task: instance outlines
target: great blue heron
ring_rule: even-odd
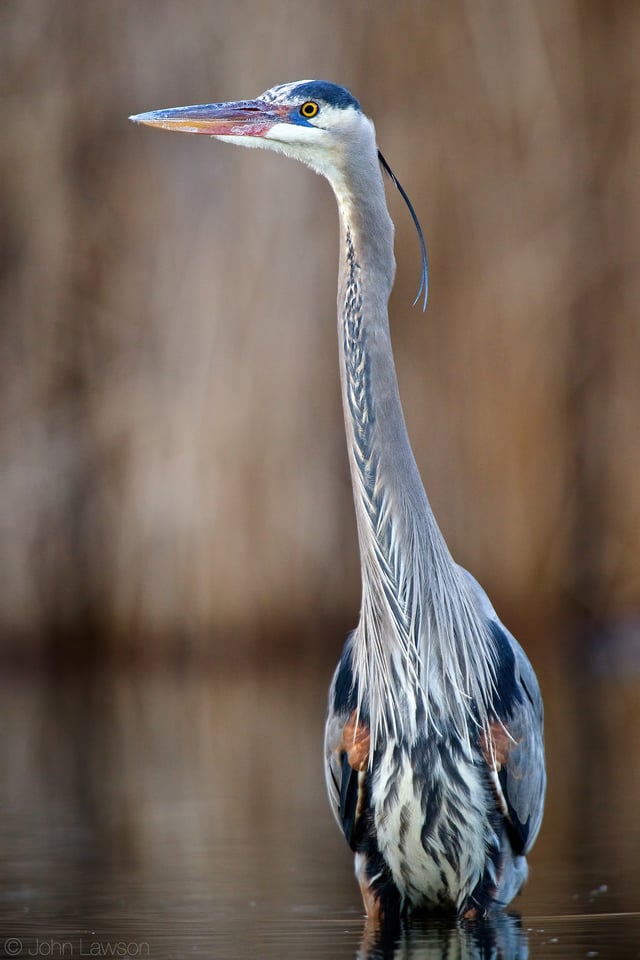
[[[484,591],[472,576],[454,562],[432,513],[414,458],[403,417],[389,335],[388,300],[394,279],[393,226],[387,209],[381,167],[393,175],[377,148],[374,125],[345,88],[325,81],[302,81],[273,87],[254,100],[164,109],[132,117],[135,121],[172,130],[209,135],[234,144],[268,148],[300,160],[329,180],[338,204],[340,223],[338,322],[342,395],[361,562],[362,596],[359,624],[348,638],[331,686],[325,742],[326,778],[332,809],[355,855],[356,872],[368,916],[380,919],[424,909],[450,912],[473,919],[510,902],[527,878],[527,854],[541,826],[546,781],[543,742],[543,707],[536,676],[522,648],[501,623]],[[409,206],[423,244],[421,230],[407,197],[393,177]],[[423,280],[426,294],[426,264],[423,245]]]

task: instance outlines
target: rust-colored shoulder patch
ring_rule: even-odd
[[[511,750],[516,744],[509,732],[508,727],[498,721],[493,721],[489,727],[489,737],[485,732],[482,736],[481,741],[481,748],[486,761],[489,766],[495,766],[498,772],[507,761]]]
[[[346,752],[348,762],[352,769],[361,772],[367,769],[369,759],[370,741],[370,731],[368,726],[358,719],[356,711],[353,711],[345,725],[338,750]]]

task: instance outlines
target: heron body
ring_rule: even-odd
[[[374,128],[355,98],[343,88],[320,80],[276,86],[255,100],[155,111],[132,119],[164,128],[207,134],[240,145],[267,147],[302,161],[329,180],[337,200],[340,223],[338,330],[342,399],[361,560],[362,596],[359,624],[348,639],[331,685],[325,740],[325,767],[331,807],[355,855],[356,871],[368,916],[379,918],[418,910],[450,912],[473,918],[508,903],[518,892],[527,876],[526,856],[541,826],[545,788],[542,702],[535,674],[522,648],[502,625],[481,586],[453,561],[429,504],[410,445],[401,406],[389,334],[388,301],[394,279],[393,226],[387,210],[381,166],[390,172],[377,147]]]

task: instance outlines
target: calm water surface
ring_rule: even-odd
[[[555,691],[565,689],[555,673],[541,678],[547,699],[550,793],[543,832],[531,858],[532,876],[525,893],[513,907],[520,917],[501,917],[493,927],[464,933],[447,924],[414,925],[383,945],[365,929],[349,852],[327,808],[320,755],[328,668],[294,674],[150,675],[55,678],[9,676],[0,683],[4,720],[0,748],[2,779],[0,787],[0,952],[17,957],[129,956],[156,959],[196,957],[461,957],[640,958],[640,760],[637,679],[610,677],[582,686],[572,704]]]

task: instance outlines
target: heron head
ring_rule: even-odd
[[[343,165],[344,157],[358,147],[364,135],[376,142],[372,123],[362,112],[359,102],[344,88],[328,81],[308,80],[275,86],[261,94],[257,99],[163,109],[129,117],[132,121],[171,130],[211,136],[238,145],[271,149],[300,160],[331,179],[332,170]]]
[[[376,176],[380,180],[378,160],[390,176],[406,202],[418,234],[422,257],[422,278],[416,301],[424,294],[424,310],[427,294],[427,265],[424,239],[418,219],[409,198],[377,147],[373,123],[363,112],[357,99],[345,88],[335,83],[319,80],[305,80],[272,87],[255,99],[163,109],[131,116],[131,121],[175,131],[205,135],[242,146],[267,148],[302,161],[330,181],[339,203],[352,201],[358,188],[360,201],[370,190]]]

